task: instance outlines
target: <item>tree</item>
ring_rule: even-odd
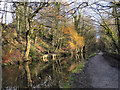
[[[119,22],[118,22],[119,20],[117,18],[119,15],[118,15],[118,12],[116,12],[116,7],[119,8],[119,6],[117,6],[118,3],[115,3],[115,1],[112,2],[106,2],[105,0],[104,2],[106,2],[107,4],[106,6],[102,4],[101,2],[98,2],[94,4],[99,8],[95,8],[95,7],[91,6],[91,8],[93,11],[96,12],[97,15],[99,15],[100,18],[97,17],[97,18],[95,16],[91,16],[91,17],[94,17],[96,20],[93,20],[94,22],[98,23],[101,27],[105,28],[103,30],[105,30],[105,32],[106,34],[105,35],[106,35],[106,38],[110,38],[110,40],[112,40],[112,44],[113,44],[117,51],[116,51],[116,53],[119,53]],[[109,24],[109,22],[106,21],[111,18],[114,18],[112,19],[114,23],[111,24]],[[113,27],[118,27],[116,28],[118,33],[116,35],[115,28],[114,28],[114,30],[113,30]],[[115,19],[115,23],[113,19]],[[118,23],[116,24],[116,22]],[[117,38],[116,38],[117,35]],[[106,17],[108,17],[106,18]],[[107,19],[107,20],[106,19]]]
[[[31,23],[32,19],[36,16],[40,9],[41,9],[48,6],[49,4],[45,2],[41,3],[40,3],[39,7],[32,13],[28,12],[30,11],[30,8],[28,7],[26,7],[26,11],[28,19],[27,17],[26,20],[26,46],[24,56],[25,61],[26,60],[30,60],[28,58],[30,50],[30,46],[31,40],[30,41],[31,31],[32,31],[31,28]]]
[[[72,50],[74,50],[75,48],[77,54],[79,51],[81,55],[82,60],[83,58],[83,53],[84,41],[84,37],[79,36],[79,33],[78,35],[77,31],[70,27],[66,27],[63,29],[63,33],[69,35],[70,39],[71,40],[67,42],[69,43],[71,49],[71,55],[73,53]],[[79,48],[80,48],[80,49],[79,50]]]
[[[119,2],[115,2],[114,0],[113,4],[114,3],[113,9],[113,13],[115,20],[115,24],[117,25],[118,37],[118,49],[119,47],[118,51],[120,54],[120,21],[119,17],[120,17],[119,13],[120,9],[119,11],[120,7],[119,4],[120,6]]]

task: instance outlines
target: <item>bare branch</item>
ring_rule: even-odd
[[[12,11],[0,10],[0,12],[5,12],[14,13],[16,12]]]
[[[34,17],[35,15],[36,17],[36,13],[40,12],[38,11],[45,7],[48,7],[49,5],[48,1],[47,3],[45,2],[41,5],[43,6],[41,6],[34,11],[33,13],[28,16],[30,16],[29,19]]]

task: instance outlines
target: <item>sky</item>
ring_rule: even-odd
[[[12,14],[7,12],[7,24],[11,23],[12,21]],[[4,10],[4,6],[5,2],[1,2],[0,9],[0,10]],[[11,8],[12,3],[7,3],[7,11],[10,11],[10,6]],[[0,14],[0,22],[1,20],[2,14],[4,14],[2,11]],[[3,24],[5,21],[5,14],[3,17]]]

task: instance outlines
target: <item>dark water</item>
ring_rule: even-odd
[[[61,57],[63,58],[58,58],[57,61],[52,61],[52,60],[49,62],[37,61],[31,62],[27,62],[21,65],[4,66],[2,69],[2,87],[5,88],[24,88],[28,87],[33,88],[63,88],[64,86],[65,81],[67,80],[67,76],[69,75],[68,68],[73,64],[71,63],[76,63],[80,60],[79,59],[75,59],[72,57],[65,57],[67,58]]]

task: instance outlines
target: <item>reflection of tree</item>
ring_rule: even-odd
[[[57,60],[52,62],[53,71],[54,71],[60,74],[61,72],[62,74],[62,65],[61,64],[62,58],[61,58],[57,59]]]
[[[51,65],[51,63],[46,63],[36,62],[35,64],[35,62],[30,65],[31,76],[32,78],[36,76],[36,78],[39,74],[39,73],[43,71]]]
[[[28,64],[28,63],[27,61],[24,65],[26,78],[27,80],[27,87],[29,87],[32,82],[31,78],[30,71]]]
[[[4,81],[5,79],[4,85],[5,87],[10,86],[14,86],[19,88],[30,87],[31,83],[37,88],[45,87],[49,88],[50,87],[60,87],[58,86],[62,87],[64,84],[64,80],[66,73],[66,71],[71,64],[74,61],[72,57],[71,59],[67,57],[64,57],[59,59],[56,61],[58,62],[54,61],[54,66],[55,70],[52,70],[52,68],[48,68],[51,67],[51,64],[46,63],[47,67],[46,66],[45,67],[45,62],[43,65],[39,62],[39,65],[38,62],[34,63],[35,64],[30,64],[30,65],[29,67],[29,62],[25,62],[24,65],[24,69],[22,65],[17,67],[10,66],[13,68],[8,67],[4,67]],[[8,76],[9,74],[9,78]],[[49,64],[49,67],[48,66]],[[45,68],[46,67],[46,70]]]

